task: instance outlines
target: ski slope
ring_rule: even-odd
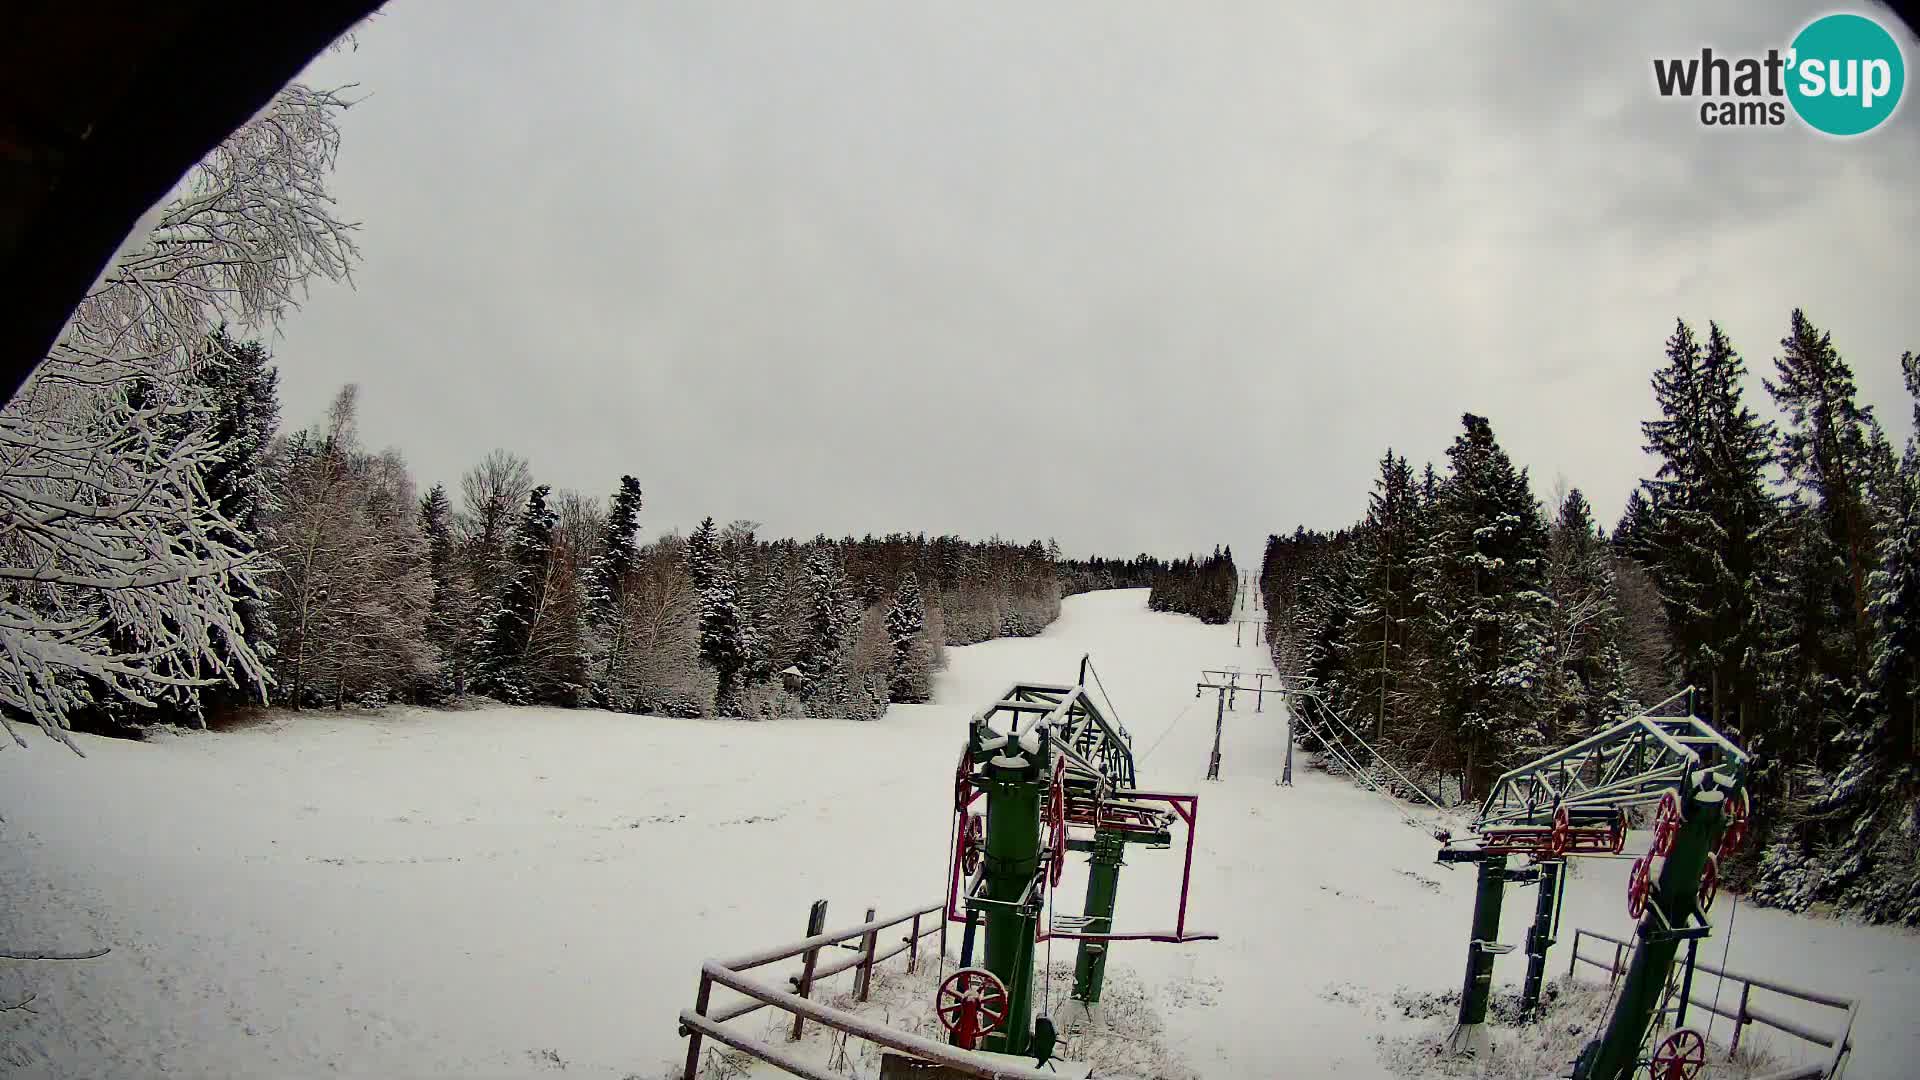
[[[34,993],[33,1013],[0,1013],[0,1073],[28,1076],[662,1076],[683,1051],[673,1018],[691,999],[701,959],[801,937],[809,902],[828,898],[830,928],[942,895],[954,765],[967,716],[1015,680],[1070,681],[1088,652],[1136,746],[1143,785],[1202,792],[1190,928],[1219,932],[1218,943],[1117,945],[1113,967],[1149,986],[1174,1052],[1202,1077],[1390,1076],[1375,1041],[1420,1028],[1391,1005],[1396,991],[1450,991],[1460,979],[1472,890],[1471,873],[1437,866],[1420,816],[1296,761],[1294,787],[1276,786],[1285,749],[1283,714],[1245,700],[1224,719],[1222,781],[1203,780],[1214,731],[1214,694],[1193,695],[1201,668],[1263,665],[1258,649],[1233,647],[1234,630],[1147,611],[1138,590],[1072,597],[1045,636],[952,649],[932,705],[895,707],[882,721],[693,721],[539,709],[281,715],[260,728],[134,743],[84,738],[84,761],[45,740],[0,755],[0,949],[113,950],[95,961],[0,964],[0,1004]],[[1911,1003],[1920,987],[1920,939],[1913,934],[1738,907],[1729,963],[1829,991],[1867,995],[1851,1080],[1908,1078],[1920,1056]],[[1115,929],[1171,926],[1180,867],[1177,850],[1129,852]],[[1586,863],[1570,887],[1564,923],[1624,934],[1623,863]],[[1511,891],[1503,939],[1520,942],[1533,895]],[[1517,953],[1500,962],[1499,983],[1517,985],[1525,962]],[[1071,869],[1061,896],[1077,901],[1082,887]],[[1701,953],[1718,962],[1724,935]]]

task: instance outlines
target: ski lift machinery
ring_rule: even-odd
[[[1697,943],[1713,931],[1707,915],[1717,893],[1719,864],[1747,835],[1747,753],[1692,714],[1690,689],[1653,708],[1658,710],[1686,697],[1686,716],[1638,715],[1502,775],[1492,786],[1477,815],[1472,836],[1456,840],[1441,833],[1440,862],[1477,864],[1479,876],[1459,1018],[1450,1043],[1455,1053],[1475,1054],[1487,1044],[1485,1026],[1494,960],[1513,947],[1497,943],[1503,887],[1510,882],[1539,882],[1536,918],[1527,935],[1528,972],[1523,991],[1523,1011],[1536,1007],[1565,858],[1621,855],[1627,839],[1626,811],[1633,806],[1657,806],[1650,849],[1633,861],[1625,900],[1629,914],[1637,923],[1634,951],[1603,1036],[1586,1044],[1573,1067],[1573,1080],[1624,1080],[1646,1065],[1662,1080],[1692,1080],[1705,1061],[1700,1034],[1682,1026],[1646,1056],[1643,1052],[1682,942],[1689,947],[1682,975],[1689,985]],[[1507,859],[1525,855],[1533,865],[1509,868]]]
[[[1071,998],[1091,1006],[1100,1000],[1109,950],[1120,941],[1186,942],[1218,939],[1216,934],[1189,930],[1186,924],[1199,796],[1138,788],[1131,742],[1089,660],[1083,656],[1076,685],[1017,683],[971,719],[955,776],[953,846],[947,886],[947,919],[964,924],[960,970],[942,981],[935,1007],[954,1045],[1047,1059],[1057,1036],[1048,1014],[1033,1017],[1034,969],[1040,947],[1057,938],[1077,942]],[[1185,827],[1184,858],[1175,924],[1171,929],[1114,930],[1113,921],[1123,852],[1128,845],[1170,850],[1176,827]],[[1058,914],[1053,903],[1069,851],[1090,855],[1088,883],[1080,916]]]

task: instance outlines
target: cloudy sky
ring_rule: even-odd
[[[648,531],[750,517],[775,536],[916,530],[1056,538],[1071,552],[1177,552],[1355,519],[1383,448],[1437,460],[1467,411],[1482,412],[1546,497],[1559,480],[1586,489],[1609,521],[1645,466],[1636,425],[1653,409],[1647,380],[1675,317],[1722,322],[1757,373],[1770,365],[1795,304],[1828,329],[1898,439],[1911,428],[1896,365],[1902,349],[1920,349],[1920,112],[1910,103],[1876,134],[1842,143],[1798,127],[1708,130],[1692,106],[1653,93],[1652,57],[1779,48],[1824,5],[1773,2],[1619,5],[1512,3],[1300,6],[1269,3],[614,2],[545,4],[394,0],[350,51],[322,58],[306,81],[355,85],[334,187],[344,214],[363,223],[356,288],[320,287],[277,342],[288,424],[311,423],[342,381],[361,384],[365,438],[401,448],[424,483],[449,481],[495,445],[526,454],[542,481],[604,494],[628,471],[646,488]]]

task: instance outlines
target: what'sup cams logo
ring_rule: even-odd
[[[1905,81],[1904,56],[1896,37],[1874,19],[1846,12],[1824,16],[1803,27],[1785,50],[1769,49],[1764,56],[1727,57],[1703,47],[1699,55],[1653,60],[1655,85],[1661,97],[1697,99],[1699,123],[1712,127],[1780,126],[1787,123],[1789,110],[1808,126],[1827,135],[1844,137],[1864,134],[1881,126],[1893,115],[1901,100]]]

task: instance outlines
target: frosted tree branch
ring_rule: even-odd
[[[336,117],[349,104],[335,92],[293,85],[186,176],[174,198],[150,216],[155,228],[128,247],[83,300],[41,367],[0,414],[0,729],[24,745],[14,720],[25,718],[78,751],[66,732],[73,712],[108,697],[146,706],[168,700],[194,704],[197,688],[218,683],[264,688],[270,680],[265,665],[245,638],[234,596],[262,595],[271,566],[234,542],[240,531],[220,515],[202,480],[224,453],[208,432],[209,402],[185,378],[219,322],[266,331],[299,305],[313,276],[347,282],[359,252],[324,185],[340,145]]]

